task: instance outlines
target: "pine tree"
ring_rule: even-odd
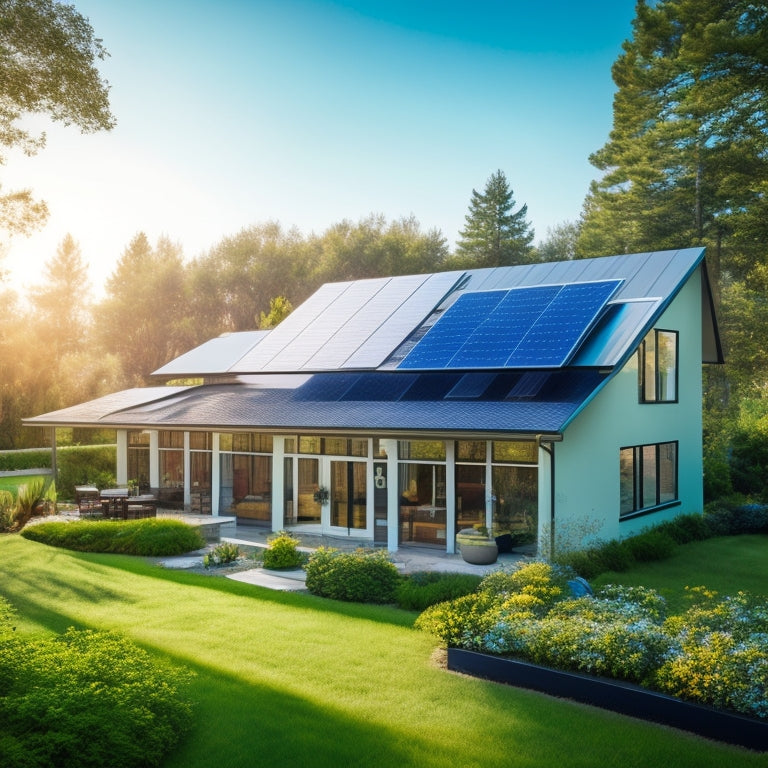
[[[613,78],[618,88],[614,102],[614,123],[608,142],[589,159],[605,175],[593,184],[584,207],[578,255],[585,256],[707,244],[709,265],[717,280],[722,253],[726,269],[744,275],[749,267],[742,254],[727,252],[728,240],[751,210],[763,200],[768,171],[768,34],[768,7],[748,0],[639,0],[631,38],[613,67]]]
[[[529,263],[533,260],[535,251],[532,246],[534,231],[526,219],[528,206],[523,204],[517,212],[512,213],[515,203],[512,191],[503,172],[499,170],[488,179],[483,194],[473,189],[465,226],[460,235],[454,261],[466,267],[495,267]]]

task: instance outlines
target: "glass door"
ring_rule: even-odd
[[[298,468],[298,487],[297,510],[296,523],[301,524],[321,524],[322,503],[316,496],[320,488],[320,463],[318,458],[298,458],[297,462]]]
[[[332,460],[330,464],[330,475],[331,479],[330,498],[331,502],[330,519],[331,526],[352,529],[365,529],[367,525],[366,509],[367,491],[367,462]]]

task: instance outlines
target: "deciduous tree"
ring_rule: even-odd
[[[66,125],[75,124],[85,133],[112,128],[115,122],[108,103],[109,85],[98,73],[97,62],[108,56],[106,50],[88,22],[73,6],[51,0],[0,0],[0,152],[0,164],[5,161],[8,150],[18,148],[27,154],[33,154],[45,145],[45,135],[33,132],[22,120],[29,115],[41,114]],[[29,189],[0,194],[0,226],[13,232],[25,233],[40,225],[48,215],[44,202],[34,200]]]

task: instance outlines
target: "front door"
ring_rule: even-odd
[[[367,463],[359,461],[333,460],[330,463],[330,498],[331,502],[330,517],[330,526],[344,528],[349,532],[353,529],[365,529],[367,525]]]

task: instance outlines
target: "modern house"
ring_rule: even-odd
[[[37,426],[115,428],[117,436],[117,479],[122,484],[135,477],[165,503],[272,529],[296,529],[378,543],[393,551],[413,543],[454,551],[456,532],[477,523],[527,536],[543,546],[587,537],[622,538],[676,515],[702,511],[702,364],[723,362],[703,248],[326,284],[272,331],[235,333],[214,339],[168,363],[153,374],[159,386],[129,390],[25,420]]]

